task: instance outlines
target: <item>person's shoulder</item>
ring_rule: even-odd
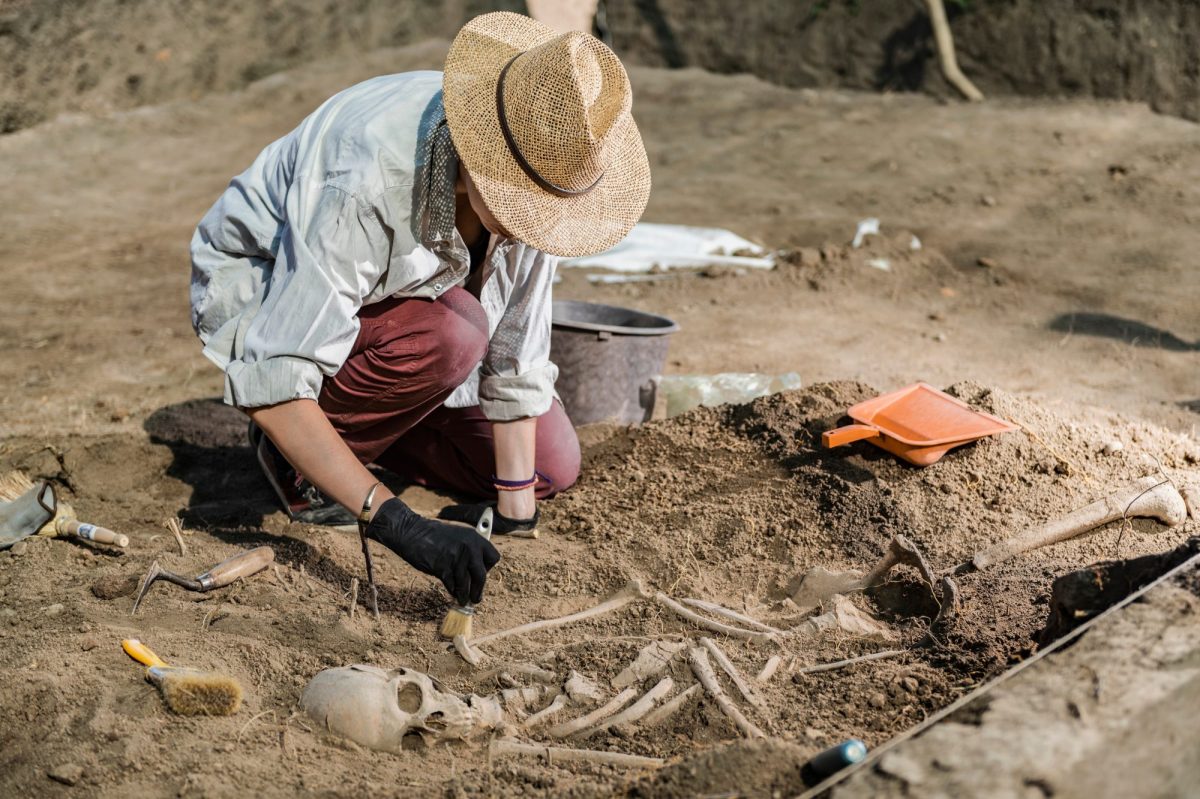
[[[348,88],[331,99],[352,102],[360,98],[369,98],[376,101],[385,96],[404,105],[426,102],[441,91],[442,75],[440,71],[424,70],[382,75],[365,80]],[[384,113],[394,105],[378,109]]]

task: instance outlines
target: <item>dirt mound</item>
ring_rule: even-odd
[[[304,684],[321,668],[355,662],[420,668],[456,691],[490,694],[515,683],[502,664],[531,663],[562,676],[575,670],[605,685],[652,641],[695,642],[698,629],[651,600],[552,632],[509,638],[485,647],[494,667],[475,672],[435,641],[435,626],[448,605],[441,589],[381,549],[376,556],[383,619],[348,615],[350,580],[362,574],[356,535],[287,524],[256,477],[238,413],[208,399],[167,407],[146,420],[147,435],[9,439],[0,450],[0,469],[16,467],[57,480],[80,513],[131,535],[134,544],[123,554],[42,538],[0,558],[0,595],[7,642],[0,663],[13,678],[0,688],[0,712],[25,722],[4,737],[2,785],[10,792],[45,787],[48,772],[78,765],[82,782],[101,792],[138,790],[176,774],[180,794],[245,790],[274,795],[299,791],[366,792],[385,785],[504,795],[680,795],[738,789],[762,796],[790,783],[807,756],[849,737],[874,745],[911,726],[1031,650],[1047,618],[1051,578],[1100,560],[1168,551],[1185,539],[1192,524],[1168,531],[1147,520],[1040,551],[960,579],[962,604],[957,618],[929,638],[936,605],[915,571],[900,567],[885,585],[851,598],[858,611],[885,623],[887,645],[845,632],[801,633],[766,644],[713,636],[739,671],[752,678],[773,654],[783,658],[779,673],[757,688],[762,703],[744,712],[778,742],[711,749],[740,735],[715,702],[700,694],[652,729],[631,724],[569,744],[678,760],[640,784],[610,767],[500,760],[491,768],[478,752],[439,747],[387,757],[327,740],[293,710]],[[957,384],[950,391],[975,406],[1021,423],[1026,429],[954,451],[932,468],[916,469],[864,444],[833,452],[818,448],[820,433],[837,422],[847,406],[876,393],[867,385],[843,381],[689,414],[639,427],[585,430],[586,469],[578,487],[545,506],[542,540],[507,541],[476,625],[478,634],[585,609],[635,576],[673,596],[712,600],[785,630],[806,624],[786,600],[788,582],[812,566],[870,568],[897,532],[917,542],[940,572],[966,560],[979,547],[1090,500],[1157,468],[1181,484],[1200,480],[1199,455],[1188,438],[1096,411],[1045,405],[971,383]],[[246,710],[236,718],[189,721],[170,716],[116,643],[129,635],[143,637],[170,662],[227,671],[247,688]],[[167,584],[154,587],[138,616],[130,618],[128,583],[157,559],[168,569],[194,574],[241,549],[265,543],[276,548],[278,567],[222,592],[194,596]],[[685,649],[660,673],[633,684],[642,691],[668,676],[679,691],[696,681]],[[900,654],[830,672],[806,674],[803,667],[879,651],[888,645]],[[188,519],[184,556],[160,522],[176,512]],[[405,498],[427,513],[447,500],[410,488]],[[537,730],[532,739],[561,743]],[[72,740],[97,742],[82,751]]]

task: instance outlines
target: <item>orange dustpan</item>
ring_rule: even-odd
[[[917,383],[858,404],[846,412],[856,423],[825,432],[822,437],[823,446],[830,448],[865,439],[915,465],[926,466],[938,461],[948,450],[984,437],[1015,430],[1017,426],[989,414],[975,410],[963,402],[923,383]]]

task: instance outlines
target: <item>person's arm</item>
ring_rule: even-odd
[[[524,480],[534,475],[537,417],[529,417],[511,421],[493,423],[496,476],[501,479],[515,481]],[[501,515],[510,519],[528,519],[533,517],[536,511],[534,486],[518,491],[499,491],[497,510]]]
[[[292,466],[323,492],[354,513],[358,513],[369,490],[378,480],[354,455],[334,429],[315,400],[296,399],[273,405],[246,409],[250,417],[282,452]],[[381,484],[374,497],[373,508],[377,509],[394,494]]]

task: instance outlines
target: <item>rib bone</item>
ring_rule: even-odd
[[[745,699],[760,710],[764,709],[762,700],[745,679],[737,668],[725,653],[717,644],[707,637],[701,637],[699,640],[701,644],[712,656],[717,663],[728,676],[738,690]]]
[[[717,703],[720,708],[734,723],[747,738],[766,738],[765,733],[746,718],[731,700],[721,687],[710,664],[706,650],[700,646],[689,649],[689,659],[693,670],[700,682]]]
[[[717,622],[702,616],[688,609],[661,592],[655,594],[655,601],[692,623],[709,630],[732,637],[743,639],[759,643],[766,643],[776,639],[775,634],[747,630]]]
[[[678,711],[685,702],[702,689],[700,683],[695,683],[669,700],[645,717],[638,726],[644,728],[656,726]]]
[[[704,600],[693,598],[686,598],[681,600],[682,604],[688,605],[734,621],[745,627],[763,632],[779,635],[782,631],[722,605]]]
[[[536,728],[556,714],[568,703],[569,699],[566,694],[559,694],[554,699],[547,707],[527,717],[521,725],[526,730],[530,730]]]
[[[636,702],[623,711],[603,720],[598,724],[579,734],[579,737],[586,738],[615,726],[636,722],[652,710],[656,702],[671,691],[674,686],[673,679],[669,676],[664,678],[651,688]]]
[[[1178,490],[1167,480],[1157,475],[1151,475],[1140,479],[1123,489],[1074,511],[1061,518],[1027,530],[976,553],[971,561],[975,568],[982,569],[999,563],[1024,552],[1065,541],[1109,523],[1128,517],[1154,518],[1171,527],[1179,525],[1187,519],[1188,509]]]
[[[548,732],[551,737],[560,738],[569,736],[594,724],[618,711],[631,701],[637,694],[637,690],[633,688],[627,688],[607,703],[585,715],[552,727]]]

